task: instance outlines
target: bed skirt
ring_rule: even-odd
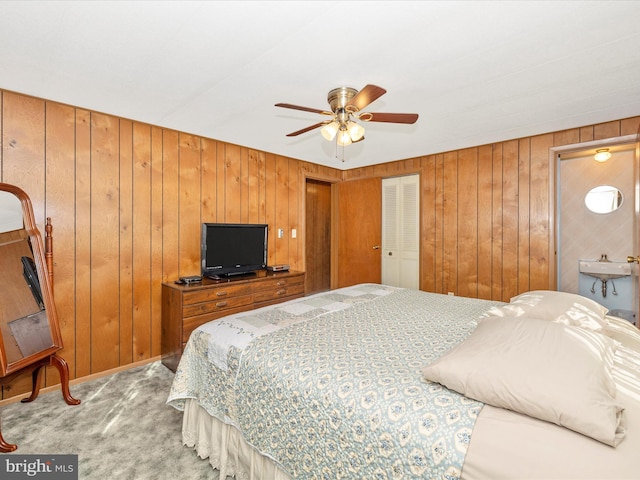
[[[220,471],[220,479],[225,479],[228,475],[240,480],[258,479],[265,480],[290,480],[289,475],[282,470],[272,459],[263,455],[247,443],[237,429],[211,416],[193,399],[187,399],[185,404],[182,429],[182,437],[184,445],[195,449],[199,457],[203,459],[208,458],[212,467]]]

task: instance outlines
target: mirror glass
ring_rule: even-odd
[[[35,260],[32,242],[24,225],[22,203],[20,199],[11,192],[0,191],[0,329],[7,366],[46,349],[54,345],[41,288],[39,268]]]
[[[621,207],[623,200],[623,196],[621,191],[615,187],[606,185],[602,185],[593,188],[585,195],[585,205],[591,212],[599,214],[606,214],[614,211]]]

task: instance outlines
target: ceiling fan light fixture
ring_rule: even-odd
[[[594,156],[594,160],[600,162],[605,162],[611,158],[611,153],[610,153],[608,148],[604,148],[606,149],[600,149],[596,150],[596,154]]]
[[[321,133],[324,138],[329,141],[332,141],[335,137],[339,129],[339,125],[337,121],[332,121],[332,122],[326,125],[321,129]]]
[[[352,140],[347,129],[343,129],[338,132],[337,139],[337,144],[340,146],[346,146],[351,144]]]
[[[416,123],[419,114],[395,113],[378,113],[362,112],[366,107],[386,93],[384,88],[372,84],[368,84],[360,91],[350,87],[339,87],[331,90],[327,97],[331,111],[285,103],[276,103],[275,106],[290,109],[314,113],[331,117],[330,119],[318,122],[305,128],[289,133],[286,137],[294,137],[319,128],[323,137],[328,141],[335,141],[337,146],[345,146],[364,140],[365,129],[360,122],[383,122],[388,123],[411,124]]]
[[[347,130],[352,142],[356,142],[362,139],[363,135],[364,137],[365,130],[362,126],[355,122],[349,121],[347,124]]]

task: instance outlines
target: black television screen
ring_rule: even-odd
[[[247,274],[267,267],[267,240],[268,226],[264,224],[238,224],[216,223],[202,223],[201,250],[202,276],[216,278],[234,275]]]

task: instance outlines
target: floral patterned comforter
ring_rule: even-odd
[[[442,295],[372,284],[361,284],[227,317],[207,324],[193,332],[179,365],[167,403],[182,410],[186,398],[195,398],[209,414],[240,429],[247,442],[276,461],[294,478],[354,479],[459,478],[475,421],[482,404],[422,379],[421,369],[467,337],[475,327],[478,317],[497,302]]]

